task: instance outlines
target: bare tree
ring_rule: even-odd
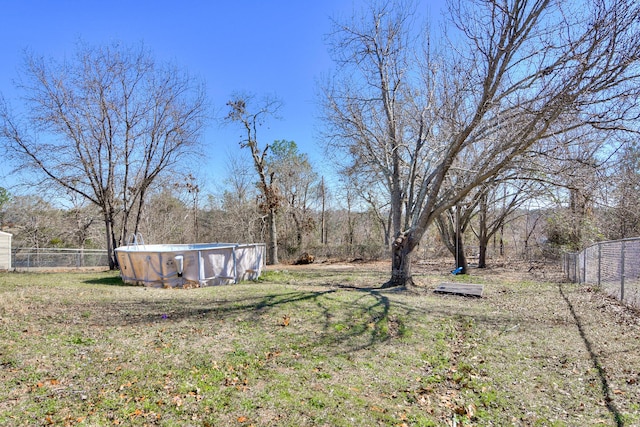
[[[467,229],[470,225],[475,211],[475,206],[471,206],[464,204],[463,206],[459,205],[450,208],[438,217],[435,222],[442,241],[445,246],[454,257],[455,267],[459,274],[468,274],[468,263],[466,253],[464,235]]]
[[[377,223],[383,231],[382,236],[382,244],[389,249],[391,241],[392,211],[390,205],[387,188],[383,183],[369,180],[363,177],[358,169],[345,170],[343,176],[344,186],[352,187],[355,195],[363,201],[372,213]]]
[[[94,225],[100,223],[100,212],[95,205],[91,204],[84,198],[75,192],[68,191],[68,196],[70,205],[65,214],[67,221],[73,222],[71,226],[65,228],[62,232],[71,236],[67,239],[76,248],[84,249],[93,239]]]
[[[452,46],[436,56],[431,49],[415,61],[422,67],[412,69],[408,54],[416,52],[408,42],[413,31],[410,25],[411,9],[402,4],[388,3],[373,6],[363,20],[337,25],[332,37],[339,77],[325,87],[324,102],[329,141],[356,165],[364,165],[386,184],[391,202],[394,235],[391,278],[387,286],[412,284],[411,255],[427,230],[441,214],[465,198],[471,191],[508,167],[538,141],[552,139],[577,127],[590,127],[615,131],[627,129],[628,120],[636,118],[634,100],[640,90],[638,68],[640,41],[637,36],[640,5],[630,0],[605,0],[564,3],[547,0],[469,1],[454,0],[449,3],[451,21],[455,29],[450,38]],[[469,151],[474,151],[475,164],[464,164]],[[449,179],[452,168],[467,172]]]
[[[610,169],[607,174],[608,182],[613,184],[609,191],[610,195],[608,199],[609,205],[606,216],[608,220],[603,231],[608,238],[615,239],[634,237],[640,235],[640,212],[638,208],[640,204],[640,148],[636,141],[628,141],[616,156],[615,167]]]
[[[413,117],[423,125],[428,112],[418,108],[411,110],[413,99],[411,56],[414,46],[410,35],[413,18],[413,8],[397,7],[389,2],[381,5],[374,4],[362,16],[345,23],[334,22],[335,30],[331,35],[330,46],[333,57],[338,65],[338,74],[322,88],[325,120],[327,125],[325,138],[329,149],[339,159],[352,160],[343,166],[347,176],[357,177],[361,184],[382,188],[380,196],[388,199],[392,233],[400,238],[401,231],[406,228],[406,213],[412,188],[409,176],[418,172],[414,166],[423,161],[420,151],[426,131],[424,127],[413,127]],[[404,270],[410,277],[410,263],[407,254],[394,254],[392,269],[393,276]]]
[[[27,195],[25,196],[14,196],[11,201],[7,204],[6,211],[6,217],[8,222],[12,224],[12,232],[14,235],[14,243],[16,247],[44,248],[63,245],[65,243],[63,234],[65,227],[62,226],[64,213],[61,210],[54,207],[49,202],[39,195]]]
[[[255,172],[247,168],[247,163],[252,161],[247,152],[238,151],[228,155],[226,166],[226,177],[224,181],[225,186],[221,193],[215,197],[220,202],[221,216],[216,220],[211,222],[207,228],[214,236],[214,241],[224,241],[247,242],[266,241],[262,227],[264,213],[260,211],[258,204],[258,189],[255,182]]]
[[[130,48],[115,44],[95,47],[79,44],[76,57],[66,61],[45,60],[32,54],[26,56],[25,67],[19,87],[24,94],[26,116],[23,122],[10,112],[6,102],[0,103],[0,135],[18,167],[33,172],[47,182],[80,195],[100,208],[105,227],[110,269],[118,267],[114,249],[125,241],[129,234],[138,232],[147,193],[158,177],[173,169],[196,145],[204,123],[206,107],[203,86],[173,65],[156,63],[145,47]]]
[[[556,207],[556,211],[547,216],[546,227],[548,233],[550,248],[557,250],[568,249],[575,250],[588,245],[600,238],[600,233],[597,229],[597,211],[599,206],[605,206],[615,180],[606,174],[612,167],[616,169],[615,176],[619,176],[620,168],[615,165],[616,153],[620,151],[621,143],[618,139],[632,137],[631,133],[604,131],[592,128],[577,128],[555,136],[555,140],[545,140],[530,149],[522,168],[527,164],[527,174],[541,184],[541,188],[548,195],[547,199]]]
[[[275,181],[275,172],[269,170],[266,157],[270,147],[268,143],[262,149],[257,139],[257,130],[268,117],[275,117],[281,106],[281,102],[271,98],[266,98],[255,108],[249,104],[255,101],[253,96],[247,95],[238,95],[228,102],[229,112],[227,116],[227,121],[238,123],[242,126],[245,134],[240,143],[242,148],[248,148],[251,153],[254,166],[259,178],[258,186],[262,197],[261,204],[262,209],[267,215],[269,238],[267,261],[271,265],[278,264],[277,221],[276,215],[282,203],[282,199]]]
[[[321,200],[320,225],[320,241],[321,245],[326,246],[327,244],[327,222],[328,217],[327,206],[327,189],[325,184],[325,180],[324,176],[322,176],[320,184],[316,187],[317,191],[317,197]]]

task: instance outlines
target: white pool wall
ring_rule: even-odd
[[[256,280],[260,275],[264,266],[266,249],[264,244],[238,244],[201,243],[197,244],[177,244],[155,245],[136,244],[123,246],[116,249],[116,255],[120,268],[122,280],[126,283],[155,287],[184,287],[189,285],[208,286],[236,283],[243,280]]]

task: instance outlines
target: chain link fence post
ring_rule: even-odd
[[[624,301],[624,297],[625,277],[625,256],[626,242],[627,241],[623,240],[621,246],[621,267],[620,288],[620,301]]]
[[[597,257],[598,263],[597,284],[598,288],[601,288],[601,283],[602,255],[602,246],[599,242],[598,245],[598,253]]]

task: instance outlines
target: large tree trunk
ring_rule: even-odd
[[[268,265],[274,265],[279,263],[278,256],[277,236],[276,219],[276,213],[274,209],[270,209],[268,214],[269,230],[269,236],[268,259]]]
[[[107,252],[109,267],[110,270],[115,270],[119,268],[117,258],[115,254],[116,242],[114,231],[114,226],[113,222],[108,213],[104,213],[105,230],[106,234]]]
[[[465,253],[463,240],[461,233],[456,233],[456,242],[454,250],[454,255],[456,259],[456,269],[461,268],[460,274],[467,274],[468,270],[468,264]]]
[[[488,239],[479,239],[479,253],[478,264],[478,268],[486,268],[486,257],[487,253]]]
[[[489,240],[487,226],[488,228],[487,220],[488,210],[487,195],[486,191],[481,197],[479,204],[479,222],[478,239],[479,249],[478,268],[486,268],[486,257],[488,241]]]
[[[383,285],[384,288],[397,287],[404,287],[413,285],[411,266],[412,252],[413,248],[411,245],[411,235],[401,233],[395,240],[392,245],[392,266],[391,279]]]
[[[467,223],[463,221],[462,227],[457,212],[456,214],[456,219],[452,220],[450,216],[440,216],[436,221],[443,242],[449,251],[453,256],[455,264],[454,270],[461,267],[461,271],[456,274],[467,274],[468,264],[465,254],[463,237]]]
[[[302,247],[303,233],[303,226],[300,219],[299,219],[297,214],[293,210],[292,215],[291,215],[294,221],[296,232],[296,241],[297,247],[298,249]]]

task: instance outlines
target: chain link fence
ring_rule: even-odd
[[[107,250],[89,249],[49,248],[12,248],[12,258],[13,268],[19,269],[28,268],[70,268],[93,267],[100,267],[109,265]]]
[[[621,301],[625,304],[640,309],[640,238],[633,238],[614,241],[600,242],[590,246],[580,252],[574,253],[567,253],[563,255],[563,270],[567,279],[573,282],[589,284],[600,287],[603,291]]]

